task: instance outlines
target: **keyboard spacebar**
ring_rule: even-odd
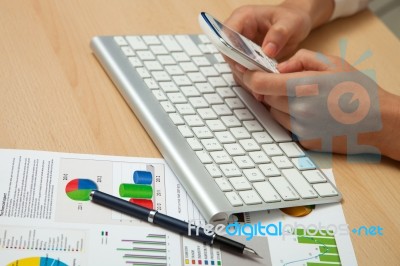
[[[240,87],[234,87],[233,89],[241,100],[242,100],[250,111],[254,114],[257,119],[266,129],[273,139],[277,142],[285,142],[292,141],[292,139],[286,130],[274,120],[266,108],[259,102],[249,93],[244,89]]]

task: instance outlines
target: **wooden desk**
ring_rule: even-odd
[[[119,1],[71,0],[67,1],[0,1],[0,32],[0,148],[33,149],[68,152],[151,157],[160,157],[160,154],[123,99],[92,54],[88,43],[94,35],[113,35],[177,33],[200,33],[196,15],[204,9],[224,20],[234,8],[247,3],[263,3],[267,1],[221,1],[188,1],[139,1],[129,0]],[[343,205],[347,221],[352,229],[361,225],[379,225],[384,228],[384,237],[359,237],[351,235],[359,265],[397,265],[400,261],[400,192],[400,178],[399,163],[385,158],[378,164],[349,164],[344,156],[335,156],[334,169],[338,184],[344,195]],[[339,39],[346,38],[348,42],[346,59],[353,63],[367,48],[373,52],[373,56],[358,66],[360,69],[372,68],[376,71],[378,83],[386,89],[398,94],[400,83],[400,42],[371,12],[365,11],[351,18],[339,20],[314,31],[302,46],[319,51],[339,55]]]

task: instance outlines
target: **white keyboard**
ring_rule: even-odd
[[[91,45],[93,51],[153,140],[205,218],[212,223],[224,223],[234,213],[341,201],[341,194],[283,128],[273,120],[265,107],[235,83],[229,67],[222,56],[204,35],[161,35],[159,36],[110,36],[93,38]]]

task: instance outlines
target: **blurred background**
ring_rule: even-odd
[[[369,5],[370,9],[377,15],[398,38],[400,38],[400,0],[376,0],[371,2]]]

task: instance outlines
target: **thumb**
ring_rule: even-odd
[[[282,49],[286,44],[290,38],[293,34],[293,29],[287,24],[284,22],[280,21],[276,23],[272,25],[272,26],[268,31],[265,37],[262,45],[264,53],[268,56],[274,58]]]

